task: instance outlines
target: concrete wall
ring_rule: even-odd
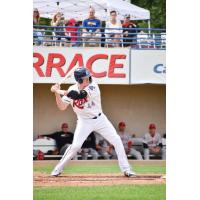
[[[136,134],[136,136],[142,136],[148,129],[148,124],[152,122],[156,123],[158,131],[162,134],[166,131],[165,117],[166,111],[166,104],[165,100],[166,96],[166,89],[165,85],[100,85],[100,88],[102,96],[102,103],[103,111],[111,121],[116,128],[119,121],[125,121],[127,125],[127,131],[131,134]],[[33,84],[33,128],[34,138],[39,134],[46,134],[51,133],[55,131],[60,130],[60,124],[63,122],[68,122],[71,131],[74,131],[75,127],[76,120],[76,116],[73,112],[71,106],[65,111],[58,110],[56,104],[55,99],[55,95],[50,92],[51,84]],[[66,88],[70,85],[66,85],[62,88]]]

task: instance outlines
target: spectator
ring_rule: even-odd
[[[35,44],[40,45],[42,43],[43,39],[42,35],[43,37],[43,35],[41,31],[39,31],[38,27],[34,27],[34,25],[39,25],[40,17],[40,16],[39,12],[37,8],[34,8],[33,11],[33,38],[36,39],[37,39],[35,43]]]
[[[93,44],[95,40],[96,41],[100,42],[99,41],[101,40],[100,36],[101,38],[100,29],[101,25],[101,21],[95,17],[95,9],[92,7],[90,7],[89,12],[89,16],[87,20],[86,18],[83,22],[83,32],[82,36],[85,37],[89,37],[87,38],[83,38],[83,41],[93,41]],[[95,43],[96,44],[98,45],[96,46],[100,46],[100,43]]]
[[[57,39],[57,40],[61,40],[62,37],[65,38],[65,30],[64,32],[65,21],[62,13],[61,12],[57,12],[54,16],[51,22],[51,26],[56,26],[56,28],[54,28],[54,33],[53,31],[54,36],[58,36]]]
[[[111,150],[109,142],[105,139],[99,134],[96,133],[95,135],[96,137],[96,148],[98,152],[98,154],[104,158],[105,159],[110,159],[110,158],[112,155],[111,151],[110,153]]]
[[[69,37],[70,43],[71,41],[72,46],[76,46],[77,44],[78,29],[76,21],[74,18],[70,18],[72,19],[69,19],[65,25],[66,25],[65,30],[65,35]]]
[[[69,132],[68,129],[69,128],[67,123],[63,123],[61,126],[61,128],[62,130],[51,134],[45,135],[41,135],[37,136],[40,138],[44,137],[48,137],[54,139],[56,142],[57,149],[53,152],[49,152],[49,154],[59,154],[63,155],[65,151],[70,145],[71,143],[72,145],[73,137],[73,133]]]
[[[134,43],[133,45],[135,46],[137,41],[137,30],[132,29],[135,28],[137,28],[136,24],[130,22],[130,14],[126,14],[128,15],[125,15],[124,21],[122,25],[123,29],[124,27],[123,34],[123,42],[127,42],[129,43],[125,43],[124,46],[125,47],[131,46],[132,44],[133,43]]]
[[[120,39],[119,39],[122,35],[122,29],[118,29],[121,28],[122,28],[122,26],[120,20],[117,20],[117,15],[116,11],[111,11],[110,13],[110,17],[111,17],[109,21],[106,22],[106,28],[112,28],[110,29],[105,29],[105,34],[106,38],[110,38],[105,40],[108,42],[114,42],[114,45],[112,46],[118,47],[120,46],[119,41],[120,43]],[[108,45],[109,47],[109,44]]]
[[[125,133],[126,124],[124,122],[120,122],[118,126],[118,131],[119,129],[118,133],[121,139],[124,146],[125,151],[127,155],[130,155],[134,157],[138,160],[143,160],[141,153],[133,148],[133,142],[131,138],[131,135],[126,132]]]
[[[166,153],[164,149],[162,148],[163,146],[161,139],[161,138],[160,134],[156,132],[156,125],[152,123],[152,124],[149,125],[149,132],[144,135],[143,142],[144,154],[144,158],[145,160],[149,160],[149,155],[150,153],[156,155],[162,155],[162,159],[165,159],[166,155],[165,155]]]
[[[89,153],[91,155],[93,160],[98,159],[98,155],[99,156],[96,150],[96,139],[94,133],[92,132],[85,141],[82,146],[82,150],[81,152],[82,158],[83,160],[87,160],[88,156]]]

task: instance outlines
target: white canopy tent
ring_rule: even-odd
[[[131,20],[150,20],[150,14],[149,10],[144,9],[134,5],[126,1],[122,0],[33,0],[33,6],[39,10],[41,16],[43,17],[52,18],[55,13],[59,11],[62,12],[67,19],[72,18],[74,18],[81,21],[87,18],[88,16],[88,11],[90,6],[94,7],[96,12],[95,14],[97,18],[103,21],[104,21],[108,20],[109,16],[109,11],[112,10],[116,10],[118,14],[118,18],[122,20],[123,19],[125,14],[130,14],[131,18]]]

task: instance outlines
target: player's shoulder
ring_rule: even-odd
[[[161,136],[159,132],[156,132],[156,134],[158,137],[162,137]]]
[[[99,88],[97,83],[93,81],[87,86],[88,90],[93,91],[97,90]]]
[[[150,135],[151,134],[147,132],[143,135],[146,137],[149,137]]]
[[[76,83],[72,85],[68,88],[68,91],[75,90],[79,89],[78,88],[77,83]]]

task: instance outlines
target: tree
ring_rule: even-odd
[[[148,9],[150,11],[151,19],[151,27],[154,28],[166,28],[166,0],[131,0],[131,4],[132,3],[136,5],[145,9]],[[138,25],[141,27],[147,27],[147,23],[143,21],[138,21]]]

